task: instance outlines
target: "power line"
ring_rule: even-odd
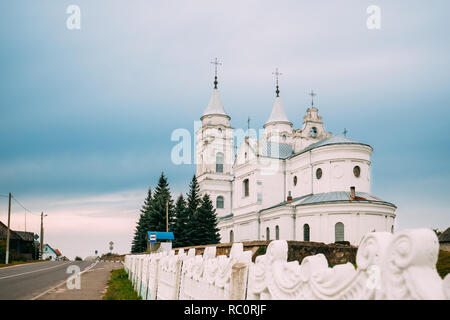
[[[16,202],[17,203],[25,210],[30,213],[33,214],[38,214],[34,212],[33,212],[28,209],[23,205],[12,195],[12,197]]]

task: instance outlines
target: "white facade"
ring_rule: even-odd
[[[264,127],[264,135],[257,140],[246,137],[234,154],[234,132],[219,96],[218,90],[214,89],[211,99],[205,112],[201,118],[202,126],[196,133],[196,175],[202,192],[210,195],[217,212],[222,242],[276,239],[323,242],[348,241],[357,246],[365,234],[371,231],[382,231],[393,232],[396,206],[371,195],[370,184],[371,154],[373,150],[371,146],[326,131],[317,108],[312,105],[307,111],[301,129],[294,129],[285,112],[280,97],[276,97],[270,116]]]

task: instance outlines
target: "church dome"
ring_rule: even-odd
[[[292,124],[287,117],[286,113],[282,104],[281,101],[280,97],[276,97],[275,100],[272,110],[272,111],[268,120],[265,125],[272,123],[278,123],[282,122],[289,123],[291,126]]]
[[[214,89],[207,107],[203,114],[203,116],[212,115],[223,115],[228,117],[228,116],[225,112],[224,107],[221,100],[217,89]]]

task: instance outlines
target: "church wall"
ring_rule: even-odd
[[[356,145],[340,145],[338,146],[332,146],[322,147],[300,155],[292,158],[287,161],[287,170],[288,174],[287,189],[291,191],[294,198],[312,193],[321,193],[337,191],[349,191],[351,186],[356,186],[356,191],[370,193],[370,156],[371,150],[369,147]],[[352,170],[356,166],[360,166],[360,176],[356,178]],[[316,172],[319,167],[322,171],[322,177],[318,180]],[[313,167],[312,178],[313,184],[311,187],[311,163]],[[297,184],[295,187],[293,181],[295,176],[297,176]]]

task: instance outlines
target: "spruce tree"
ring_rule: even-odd
[[[211,200],[208,194],[205,194],[202,198],[200,204],[194,217],[192,220],[195,227],[196,236],[194,245],[216,244],[220,242],[220,237],[218,225],[218,221],[216,213]]]
[[[149,225],[148,216],[149,218],[151,204],[152,200],[152,195],[151,188],[149,188],[146,198],[142,207],[140,217],[137,224],[135,231],[134,239],[133,239],[131,252],[136,253],[145,252],[147,248],[147,233]]]
[[[168,201],[169,228],[172,224],[173,220],[173,199],[172,201],[168,182],[163,172],[159,179],[158,184],[154,192],[152,201],[149,209],[148,222],[148,231],[166,231],[166,201]]]
[[[196,226],[194,220],[196,213],[201,201],[200,194],[200,190],[195,174],[190,183],[189,187],[189,191],[187,195],[187,217],[186,232],[187,240],[184,245],[187,246],[195,245],[199,243],[197,239],[197,233]]]
[[[175,238],[174,247],[180,247],[187,246],[189,242],[189,236],[187,232],[188,222],[188,215],[186,201],[181,193],[176,202],[174,211],[175,219],[174,226],[173,230]]]

